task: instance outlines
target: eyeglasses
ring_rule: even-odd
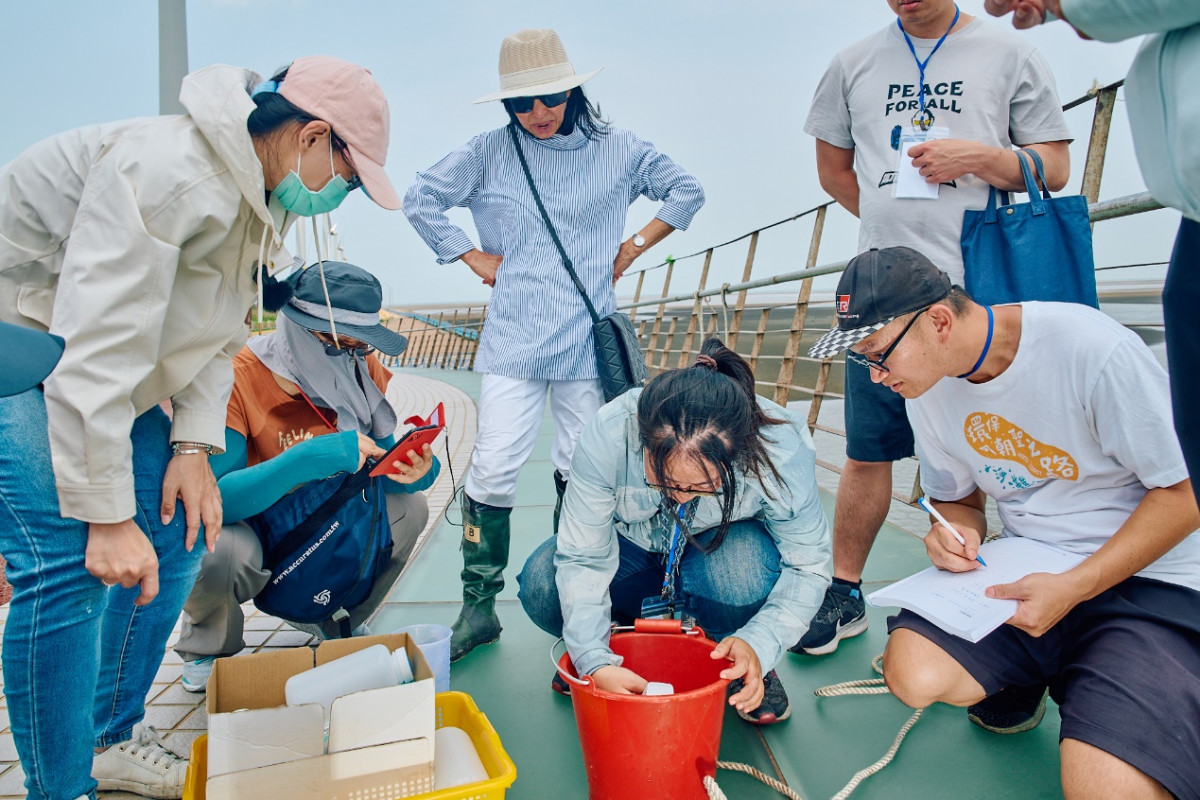
[[[556,93],[537,96],[508,98],[507,103],[513,112],[519,114],[528,113],[533,110],[535,100],[540,100],[546,108],[554,108],[566,102],[568,98],[569,90]]]
[[[928,306],[917,311],[899,334],[878,358],[873,359],[852,350],[847,349],[847,359],[867,367],[877,369],[887,374],[890,370],[884,363],[922,313],[928,310]]]
[[[704,489],[692,487],[683,487],[652,483],[647,478],[645,481],[647,487],[664,494],[673,493],[688,494],[697,496],[714,497],[719,496],[720,489]]]
[[[339,336],[335,339],[331,334],[320,332],[314,332],[319,334],[317,338],[321,341],[327,355],[333,357],[348,355],[355,358],[364,357],[375,351],[370,344],[349,337]]]

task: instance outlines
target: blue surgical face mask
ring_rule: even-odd
[[[337,208],[346,197],[352,188],[349,182],[336,172],[333,161],[332,142],[330,140],[330,162],[332,177],[319,191],[314,191],[305,186],[298,173],[300,166],[300,156],[298,155],[296,169],[288,173],[280,182],[272,193],[286,210],[301,216],[309,217],[327,213]]]

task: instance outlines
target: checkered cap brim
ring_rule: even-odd
[[[855,344],[888,324],[894,317],[880,322],[854,329],[846,330],[835,328],[824,335],[809,349],[808,355],[813,358],[823,359],[833,356]]]

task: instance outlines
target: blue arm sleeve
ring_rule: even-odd
[[[249,468],[236,469],[219,478],[218,487],[222,496],[225,522],[241,521],[268,508],[297,486],[310,481],[329,477],[340,472],[353,472],[357,467],[359,456],[357,434],[353,431],[323,435],[298,443],[276,457]],[[246,463],[244,438],[242,444],[242,466]]]
[[[429,489],[437,479],[440,473],[440,461],[435,456],[429,472],[420,480],[411,484],[401,484],[389,479],[384,481],[383,485],[386,493],[400,493],[411,494]],[[383,450],[390,450],[395,444],[395,437],[392,435],[375,441]]]
[[[225,435],[225,450],[222,454],[209,457],[209,465],[218,480],[226,474],[234,470],[245,469],[247,462],[247,445],[245,437],[239,432],[231,428],[226,428]]]

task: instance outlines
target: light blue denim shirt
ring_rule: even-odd
[[[611,606],[609,588],[619,564],[618,535],[648,551],[663,552],[655,518],[659,511],[662,495],[647,486],[642,445],[638,433],[636,411],[641,390],[632,390],[602,407],[583,431],[575,451],[561,518],[555,557],[556,579],[564,620],[563,636],[578,674],[589,674],[604,665],[619,665],[622,660],[608,649]],[[760,396],[757,400],[767,415],[787,422],[764,428],[768,453],[780,475],[780,483],[769,473],[762,482],[739,472],[733,520],[760,519],[781,553],[781,572],[762,609],[735,634],[753,648],[765,672],[775,667],[786,649],[802,638],[830,583],[832,565],[830,528],[819,500],[815,476],[815,451],[804,420]],[[691,527],[696,533],[719,525],[721,514],[718,498],[700,497]]]

